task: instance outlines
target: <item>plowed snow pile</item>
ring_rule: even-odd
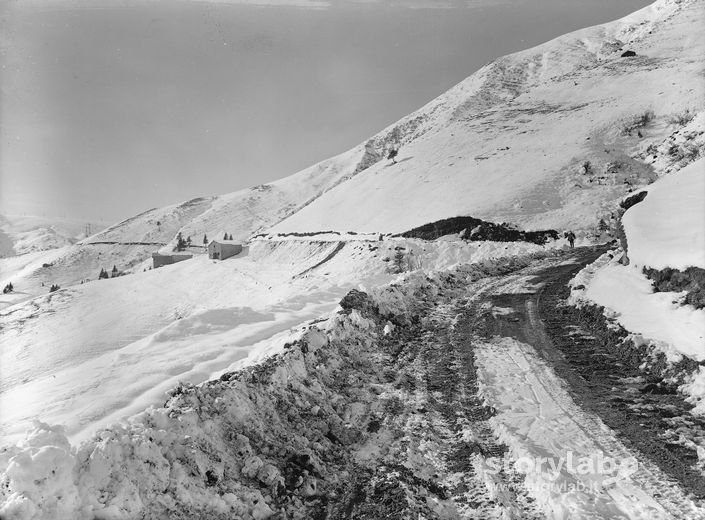
[[[679,171],[666,176],[647,188],[647,198],[628,210],[623,217],[623,225],[627,236],[629,260],[636,268],[647,267],[658,269],[669,267],[682,270],[692,267],[705,268],[705,157],[690,164]]]
[[[678,171],[667,175],[649,187],[646,198],[626,211],[623,218],[630,264],[626,266],[618,262],[618,256],[598,268],[582,282],[588,288],[577,292],[587,299],[607,308],[614,318],[626,329],[655,344],[659,350],[665,353],[669,361],[677,363],[683,356],[701,362],[705,359],[705,309],[697,309],[691,305],[683,305],[683,294],[671,292],[654,292],[652,281],[641,271],[645,268],[664,269],[705,268],[705,159],[700,159]],[[698,413],[705,413],[705,369],[701,367],[683,389],[690,395]]]

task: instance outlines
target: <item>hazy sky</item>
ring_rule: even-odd
[[[651,3],[647,0],[227,0],[210,1],[146,0],[0,0],[1,67],[0,84],[0,212],[62,216],[115,221],[145,210],[199,196],[229,192],[283,177],[353,146],[450,88],[493,58],[537,44],[574,29],[614,19]]]

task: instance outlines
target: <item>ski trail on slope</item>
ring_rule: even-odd
[[[496,409],[497,415],[490,420],[499,438],[509,445],[513,459],[525,467],[526,485],[550,518],[562,519],[579,518],[668,519],[677,511],[677,518],[702,518],[703,513],[653,465],[635,459],[633,455],[598,418],[581,410],[572,399],[560,379],[547,364],[538,358],[533,347],[510,338],[500,338],[478,345],[475,354],[481,392],[488,404]],[[596,463],[600,456],[603,461],[615,462],[617,467],[604,466],[605,471],[600,471]]]

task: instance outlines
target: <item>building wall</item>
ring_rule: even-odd
[[[152,254],[153,263],[153,267],[156,268],[160,267],[174,263],[173,257],[166,255]]]
[[[214,258],[218,259],[223,260],[235,255],[239,254],[242,250],[242,245],[238,244],[221,243],[216,241],[212,241],[208,246],[209,258],[214,259]]]
[[[220,244],[221,253],[220,256],[221,259],[225,259],[238,254],[242,251],[242,245],[236,244]]]
[[[152,254],[153,263],[153,267],[156,268],[186,260],[191,259],[193,255],[188,254],[170,255],[162,255],[155,253]]]

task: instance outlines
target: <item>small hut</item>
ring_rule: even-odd
[[[241,244],[232,240],[212,240],[208,245],[208,250],[209,258],[223,260],[236,255],[240,253],[243,248]]]

